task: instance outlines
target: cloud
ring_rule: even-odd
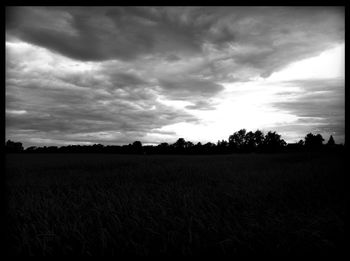
[[[301,91],[294,94],[281,92],[280,97],[288,97],[288,99],[283,101],[275,102],[271,105],[281,111],[285,111],[298,117],[297,121],[291,125],[280,126],[276,126],[278,129],[286,131],[289,129],[296,133],[298,128],[305,133],[308,132],[317,132],[322,133],[325,135],[330,133],[339,137],[343,141],[345,128],[345,96],[344,79],[323,79],[319,80],[299,80],[291,81],[284,83],[289,86],[299,87]]]
[[[144,85],[147,82],[136,75],[129,73],[118,72],[108,76],[110,76],[110,82],[115,86],[122,86],[120,87],[127,86],[131,86],[136,87],[140,85]]]
[[[35,136],[41,137],[42,133],[54,135],[59,139],[64,139],[70,135],[74,134],[80,137],[84,137],[84,133],[97,133],[101,132],[118,133],[128,136],[128,140],[134,140],[139,139],[148,134],[152,134],[156,130],[165,125],[186,121],[191,122],[195,122],[196,118],[182,110],[174,109],[160,103],[155,100],[129,101],[114,95],[108,99],[100,100],[96,100],[93,95],[88,95],[81,92],[76,93],[72,92],[60,95],[55,91],[45,91],[39,88],[35,89],[25,85],[24,88],[31,88],[24,94],[28,99],[26,104],[21,104],[19,112],[25,111],[28,113],[13,113],[10,111],[6,116],[6,126],[7,132],[13,135],[19,131],[28,130]],[[40,99],[33,100],[29,98],[36,96]],[[80,141],[90,141],[86,136],[85,139],[80,139]],[[10,108],[14,107],[10,102],[8,106]],[[109,140],[109,142],[116,142],[120,140]],[[100,137],[96,135],[95,139],[98,140]]]
[[[290,111],[299,116],[304,117],[321,117],[335,115],[343,115],[345,108],[345,96],[344,79],[324,79],[320,80],[297,80],[284,83],[287,85],[300,88],[301,92],[297,93],[295,97],[289,100],[281,102],[276,102],[272,105],[281,109]],[[283,91],[279,95],[284,96]]]
[[[71,58],[86,61],[100,61],[118,59],[126,61],[134,60],[151,55],[163,55],[164,60],[175,61],[182,56],[201,56],[213,67],[221,60],[229,60],[231,65],[228,69],[235,72],[231,77],[239,78],[240,67],[250,68],[251,73],[245,76],[246,79],[259,75],[265,77],[294,61],[315,55],[332,46],[344,40],[344,8],[322,7],[83,7],[13,7],[7,9],[7,34],[62,54]],[[174,52],[171,57],[168,52]],[[219,58],[215,53],[220,53]]]
[[[58,141],[85,142],[104,140],[109,143],[124,143],[128,141],[144,138],[148,140],[152,138],[163,141],[164,137],[168,137],[170,133],[162,133],[159,129],[163,126],[180,122],[197,122],[196,118],[184,110],[165,105],[157,100],[157,92],[148,86],[147,81],[139,77],[136,73],[116,71],[112,73],[103,67],[82,65],[71,61],[56,59],[55,54],[52,58],[57,62],[51,66],[49,61],[45,67],[34,58],[40,57],[44,63],[47,58],[40,48],[35,48],[29,45],[20,47],[29,50],[23,50],[19,53],[12,50],[15,46],[9,45],[7,49],[7,59],[13,60],[13,66],[8,68],[6,74],[6,129],[7,137],[12,138],[18,137],[28,145],[32,145],[44,139],[51,144]],[[33,60],[22,60],[17,56],[27,52],[34,53]],[[108,133],[108,135],[101,135],[101,133]]]
[[[340,7],[74,7],[6,7],[6,119],[6,131],[14,137],[24,135],[33,142],[43,139],[54,141],[73,140],[84,142],[101,139],[109,142],[142,137],[150,142],[154,139],[160,140],[168,134],[158,132],[162,127],[183,122],[201,122],[200,111],[214,110],[218,106],[212,101],[222,94],[225,86],[231,86],[234,92],[235,84],[224,85],[229,83],[254,81],[257,77],[266,77],[295,61],[316,55],[344,41],[344,8]],[[277,109],[289,112],[301,118],[319,121],[319,129],[331,126],[341,130],[342,122],[341,83],[323,82],[293,82],[286,83],[299,86],[303,91],[292,96],[281,93],[280,97],[290,97],[271,104]],[[159,97],[164,97],[169,101],[183,101],[183,106],[174,107],[159,101]],[[316,108],[319,103],[325,104],[322,108]],[[232,101],[238,102],[233,96]]]
[[[166,51],[177,46],[184,50],[195,51],[200,47],[193,41],[190,30],[188,31],[175,21],[171,21],[167,12],[163,9],[153,10],[158,14],[157,18],[148,9],[135,7],[87,7],[81,8],[67,7],[23,7],[19,8],[10,8],[8,12],[7,33],[30,43],[45,47],[74,59],[85,61],[98,61],[115,59],[132,60],[141,55]]]
[[[167,62],[168,61],[170,62],[179,61],[181,58],[175,55],[175,54],[171,54],[165,58]]]
[[[185,106],[186,109],[195,110],[214,110],[216,104],[215,104],[210,101],[207,101],[199,100],[190,105]]]
[[[170,95],[171,97],[175,97],[179,99],[191,99],[191,95],[195,97],[197,96],[204,97],[210,97],[225,88],[221,85],[216,83],[208,80],[191,78],[185,78],[179,77],[176,79],[160,79],[159,84],[165,91],[165,95]]]

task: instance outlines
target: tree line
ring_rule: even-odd
[[[179,138],[174,144],[162,143],[158,145],[142,145],[141,141],[136,141],[127,145],[104,145],[100,144],[88,145],[71,145],[58,147],[56,146],[46,146],[40,147],[32,146],[24,149],[22,143],[9,140],[5,143],[5,151],[11,153],[16,153],[20,152],[25,153],[106,153],[129,154],[219,154],[242,153],[265,153],[288,152],[317,151],[340,151],[344,149],[344,145],[336,144],[331,134],[326,144],[324,139],[321,134],[316,134],[308,133],[304,139],[296,143],[291,143],[287,144],[278,133],[270,131],[266,134],[259,130],[246,132],[246,129],[242,129],[229,136],[228,140],[219,140],[216,144],[210,142],[203,144],[199,142],[195,144],[190,141],[187,141],[183,138]]]

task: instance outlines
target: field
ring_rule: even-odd
[[[6,174],[8,214],[8,250],[11,255],[111,255],[226,255],[267,254],[280,255],[325,253],[338,253],[344,248],[345,188],[344,158],[338,155],[282,154],[251,154],[198,156],[168,155],[55,154],[6,154]]]

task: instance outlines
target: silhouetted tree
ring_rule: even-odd
[[[90,152],[95,153],[103,152],[104,146],[101,144],[95,144],[93,145],[92,146]],[[76,152],[80,151],[81,146],[77,145],[79,146],[73,146],[70,148],[74,151],[72,152]]]
[[[225,140],[218,140],[217,144],[216,145],[216,153],[228,153],[229,151],[229,145],[227,141]]]
[[[23,150],[23,146],[21,142],[14,142],[10,140],[8,140],[5,145],[5,151],[8,152],[22,152]]]
[[[304,141],[303,140],[299,140],[299,142],[297,143],[300,147],[304,146]]]
[[[256,146],[258,149],[262,148],[264,141],[264,135],[262,131],[258,130],[256,130],[254,134],[254,138]]]
[[[198,143],[194,145],[193,150],[194,153],[199,153],[197,154],[202,153],[202,146],[201,142],[198,142]]]
[[[205,143],[207,144],[202,145],[202,152],[206,154],[209,154],[214,152],[215,144],[210,142]]]
[[[243,145],[245,151],[251,152],[255,151],[256,147],[255,134],[251,131],[247,132],[244,138],[244,142],[245,140],[244,147]]]
[[[323,138],[320,134],[315,135],[311,133],[308,133],[305,137],[305,147],[309,149],[320,149],[322,147],[324,139]]]
[[[186,142],[184,138],[180,138],[172,145],[177,149],[184,149],[185,147]]]
[[[134,148],[141,148],[142,147],[142,143],[139,141],[134,141],[132,145]]]
[[[264,141],[264,149],[269,152],[277,152],[282,150],[287,144],[282,138],[281,140],[281,135],[280,135],[275,132],[273,132],[269,131],[265,136]]]
[[[203,145],[199,141],[195,146],[191,141],[187,141],[183,138],[179,138],[174,144],[162,143],[157,146],[150,145],[144,146],[140,141],[136,141],[131,144],[119,146],[113,145],[105,146],[101,144],[87,145],[71,145],[58,147],[54,146],[48,146],[39,147],[31,146],[24,151],[30,153],[108,153],[115,153],[132,154],[136,153],[155,154],[153,153],[168,154],[178,153],[183,154],[204,154],[240,152],[277,152],[281,151],[288,152],[296,152],[319,148],[325,151],[336,153],[344,151],[345,146],[340,144],[335,144],[332,134],[329,139],[327,145],[323,146],[324,140],[320,134],[315,135],[311,133],[307,134],[304,143],[303,139],[296,143],[291,143],[287,145],[280,135],[275,132],[270,131],[264,136],[263,132],[259,130],[246,132],[244,128],[229,136],[229,141],[218,140],[217,144],[209,142]],[[6,152],[19,152],[23,151],[22,143],[9,140],[5,144]]]
[[[186,141],[184,146],[186,147],[184,148],[191,148],[195,145],[190,141]]]
[[[334,146],[335,144],[335,142],[333,136],[331,135],[327,143],[328,146]]]
[[[158,147],[163,148],[168,148],[169,146],[169,144],[165,142],[164,143],[160,143],[158,146]]]
[[[196,149],[200,151],[203,146],[204,145],[200,142],[198,142],[195,146]]]
[[[132,145],[132,152],[135,153],[142,153],[142,143],[139,141],[134,141]]]
[[[230,148],[232,148],[234,150],[241,150],[245,143],[245,139],[246,129],[242,129],[237,132],[236,132],[232,135],[229,136],[229,142]]]
[[[296,147],[297,151],[303,151],[305,146],[304,147],[305,144],[303,140],[299,140]]]
[[[228,142],[224,140],[220,141],[221,140],[218,140],[217,145],[217,147],[222,147],[223,148],[228,147]]]
[[[170,151],[171,148],[169,144],[165,142],[161,143],[157,146],[157,153],[163,154],[167,154],[171,152]]]
[[[36,146],[31,146],[27,148],[26,147],[25,152],[34,152],[38,149],[37,148]]]

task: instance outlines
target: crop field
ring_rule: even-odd
[[[172,255],[226,255],[267,254],[277,255],[338,253],[343,250],[345,233],[345,183],[344,158],[339,155],[285,154],[252,154],[191,156],[177,155],[122,155],[100,154],[6,154],[6,186],[8,222],[7,227],[7,249],[11,255]]]

